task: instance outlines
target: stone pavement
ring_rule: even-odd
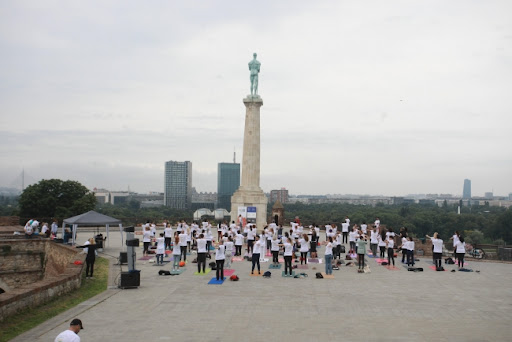
[[[407,272],[397,259],[399,270],[393,271],[379,265],[372,259],[368,259],[372,273],[359,274],[356,267],[341,266],[339,271],[332,271],[336,279],[315,279],[315,272],[324,271],[324,264],[310,264],[310,269],[303,271],[310,276],[304,279],[282,278],[279,270],[273,270],[271,279],[249,276],[251,262],[234,262],[233,267],[240,278],[238,282],[225,281],[223,285],[206,285],[215,274],[214,270],[205,276],[194,276],[196,264],[187,263],[186,271],[177,276],[158,276],[158,270],[170,270],[171,264],[158,267],[146,261],[137,261],[136,268],[141,270],[141,286],[136,289],[121,290],[114,287],[20,336],[12,341],[52,341],[58,333],[68,328],[70,320],[77,317],[82,320],[85,328],[80,334],[82,341],[202,341],[387,341],[512,341],[512,268],[510,264],[469,261],[469,268],[481,272],[436,272],[428,268],[431,259],[423,259],[416,265],[424,268],[424,272]],[[121,249],[119,235],[112,233],[105,253],[118,257]],[[111,280],[117,279],[119,266],[111,266]],[[79,242],[85,241],[92,233],[83,233]],[[142,257],[142,248],[138,248],[136,258]],[[268,269],[269,262],[262,264],[262,271]],[[456,269],[455,265],[446,265],[447,270]],[[324,248],[320,248],[320,258]]]

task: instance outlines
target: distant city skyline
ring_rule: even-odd
[[[114,0],[107,3],[56,1],[41,6],[25,1],[3,1],[0,6],[0,50],[3,56],[0,65],[0,186],[17,185],[22,169],[35,180],[53,178],[76,180],[91,189],[95,187],[141,192],[163,191],[162,176],[167,159],[193,161],[193,185],[199,191],[216,192],[218,163],[231,161],[234,149],[241,161],[245,111],[242,99],[251,92],[248,65],[255,51],[261,64],[258,93],[266,104],[261,108],[261,188],[266,192],[284,187],[292,194],[356,193],[401,196],[411,193],[450,193],[462,196],[462,179],[472,179],[472,195],[512,193],[512,159],[507,147],[512,146],[512,114],[511,14],[512,1],[419,0],[415,1],[316,2],[296,0],[249,2],[127,2]]]

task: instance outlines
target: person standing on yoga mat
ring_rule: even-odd
[[[276,266],[279,264],[278,258],[280,247],[279,239],[277,238],[277,234],[274,234],[271,241],[271,251],[273,259],[273,265]]]
[[[460,237],[459,235],[458,240],[454,247],[458,261],[458,266],[459,268],[463,268],[464,267],[464,263],[465,249],[465,244],[464,239],[461,235]]]
[[[216,263],[216,280],[218,281],[220,280],[224,280],[224,272],[225,252],[225,247],[223,244],[222,240],[220,240],[218,245],[216,249],[216,253],[215,257]]]
[[[255,237],[252,249],[253,249],[252,258],[252,265],[251,274],[254,274],[254,271],[256,264],[258,269],[258,274],[261,274],[260,269],[260,254],[261,250],[265,250],[261,243],[259,235],[255,235]]]
[[[241,256],[242,254],[242,248],[244,240],[244,235],[239,232],[237,232],[235,236],[235,256]]]
[[[365,257],[367,241],[367,237],[362,234],[361,234],[357,242],[356,241],[357,247],[358,265],[359,269],[364,269],[365,263]]]
[[[181,257],[186,263],[187,247],[187,234],[185,230],[184,230],[178,235],[179,237],[179,244],[181,252]]]
[[[414,254],[415,244],[413,239],[410,235],[407,239],[409,240],[406,242],[407,258],[407,265],[410,266],[414,266],[415,262],[414,258]]]
[[[143,236],[143,256],[147,256],[148,254],[149,247],[151,242],[151,236],[150,227],[144,225]]]
[[[181,249],[179,245],[180,240],[178,234],[176,234],[174,243],[173,254],[172,252],[173,258],[173,266],[172,270],[175,271],[179,270],[179,265],[181,254]]]
[[[388,236],[385,241],[386,243],[388,258],[388,265],[392,266],[391,265],[391,261],[392,263],[392,265],[395,266],[394,253],[394,236]]]
[[[373,258],[376,258],[377,256],[377,247],[379,242],[378,237],[379,236],[375,227],[373,227],[370,232],[370,244]]]
[[[332,266],[333,250],[332,252],[333,246],[333,241],[332,237],[329,237],[327,242],[323,243],[326,245],[324,257],[325,259],[325,273],[328,275],[332,274]]]
[[[234,245],[232,236],[228,236],[226,242],[224,242],[225,248],[225,265],[227,269],[230,269],[233,255],[233,247]]]
[[[289,271],[289,275],[292,275],[292,264],[293,244],[292,246],[291,241],[288,236],[287,238],[288,233],[285,233],[285,237],[283,237],[283,244],[279,246],[284,246],[284,255],[283,253],[285,264],[285,275],[288,275],[288,269]]]
[[[203,233],[199,234],[199,238],[195,239],[197,246],[197,263],[198,273],[205,272],[206,257],[207,251],[207,241],[204,237]]]
[[[310,254],[311,258],[315,258],[317,257],[317,253],[318,235],[316,234],[316,230],[312,229],[310,245]]]
[[[307,255],[310,248],[309,243],[309,239],[307,234],[303,234],[301,239],[299,240],[301,257],[301,266],[304,262],[304,264],[307,264]]]
[[[343,236],[342,243],[345,244],[348,242],[347,237],[348,239],[349,229],[349,223],[345,222],[343,222],[342,225],[342,234]]]
[[[433,247],[433,257],[436,268],[437,269],[442,267],[442,255],[443,241],[440,237],[440,235],[436,232],[435,232],[433,238],[428,235],[425,236],[430,239],[431,239]]]
[[[254,253],[253,250],[253,245],[255,240],[256,232],[256,231],[251,224],[247,233],[247,241],[248,253]]]
[[[378,234],[378,244],[380,252],[380,258],[384,258],[385,257],[386,243],[386,236],[384,232],[380,233],[382,234]]]

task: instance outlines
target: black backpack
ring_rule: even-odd
[[[436,271],[444,271],[444,269],[441,265],[440,267],[436,267]]]
[[[345,246],[344,245],[340,245],[340,253],[345,253],[346,251]]]
[[[209,265],[210,269],[212,270],[216,270],[216,263],[214,262],[210,262]]]
[[[270,278],[271,276],[271,272],[270,271],[266,271],[265,273],[264,271],[263,277]]]
[[[319,272],[316,273],[316,278],[319,279],[323,279],[324,278],[322,274]]]
[[[445,260],[445,264],[455,264],[454,260],[450,257],[446,259]]]
[[[168,276],[169,275],[173,275],[169,272],[171,271],[163,270],[159,270],[158,274],[160,275],[164,275]]]

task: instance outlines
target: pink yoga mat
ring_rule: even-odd
[[[429,268],[435,271],[436,271],[436,267],[433,265],[431,266],[429,266]],[[446,270],[447,269],[443,270],[446,271]]]
[[[380,264],[383,262],[387,262],[389,260],[385,259],[378,258],[374,260],[376,261],[376,262]]]
[[[385,265],[384,267],[389,270],[391,270],[396,271],[400,269],[394,266]]]
[[[227,277],[228,277],[234,274],[235,272],[235,270],[231,269],[227,269],[225,270],[224,271],[224,276]]]

